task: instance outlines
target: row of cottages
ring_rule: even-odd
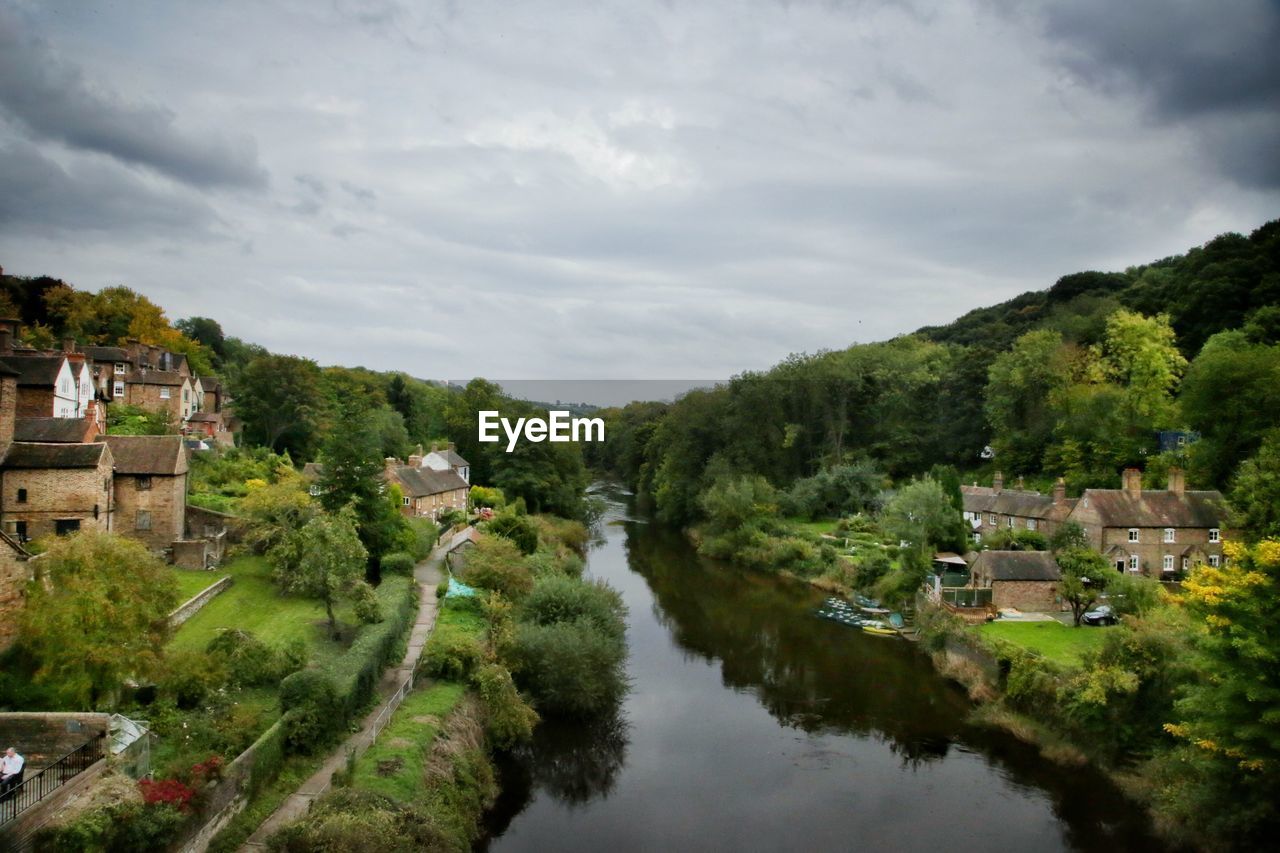
[[[1068,499],[1060,477],[1051,496],[1023,489],[1004,490],[1001,474],[995,476],[992,487],[962,486],[965,519],[970,525],[975,544],[1000,528],[1034,530],[1050,535],[1068,521],[1081,525],[1092,548],[1107,556],[1117,570],[1163,577],[1202,564],[1218,566],[1223,559],[1222,540],[1228,537],[1229,510],[1221,493],[1215,490],[1186,490],[1184,471],[1171,467],[1165,490],[1143,489],[1141,471],[1131,468],[1123,471],[1121,489],[1086,489],[1078,499]]]
[[[19,373],[19,418],[48,417],[95,420],[100,431],[105,428],[105,403],[118,402],[152,411],[164,411],[183,432],[231,446],[237,425],[227,409],[226,389],[217,378],[195,376],[185,356],[131,340],[124,346],[77,346],[72,339],[64,339],[62,353],[37,350],[16,344],[19,320],[0,318],[0,364]]]
[[[142,541],[155,551],[163,551],[185,537],[188,455],[181,436],[96,436],[85,442],[83,433],[44,422],[36,424],[16,418],[18,392],[14,376],[0,373],[0,529],[18,544],[50,534],[66,534],[86,529],[116,532]]]
[[[400,464],[398,459],[386,459],[386,475],[389,481],[399,486],[402,496],[402,513],[407,517],[429,517],[435,521],[446,509],[466,512],[468,503],[470,464],[450,446],[443,448],[434,448],[428,453],[423,453],[421,446],[408,459],[407,464]]]

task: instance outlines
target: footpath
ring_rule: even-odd
[[[339,745],[314,774],[308,779],[271,814],[239,848],[240,852],[268,850],[267,840],[274,832],[304,816],[313,801],[329,789],[334,773],[346,768],[349,754],[359,757],[373,742],[404,694],[401,688],[412,674],[434,626],[438,607],[436,588],[444,576],[441,566],[447,553],[468,535],[470,528],[466,528],[435,549],[430,556],[415,568],[415,577],[421,589],[420,603],[416,621],[411,631],[405,656],[399,667],[385,671],[378,687],[379,704],[361,721],[361,728]]]

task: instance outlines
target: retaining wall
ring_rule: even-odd
[[[235,580],[227,575],[181,605],[169,615],[168,620],[171,627],[175,629],[193,616],[213,599],[231,586]]]

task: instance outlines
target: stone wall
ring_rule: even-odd
[[[118,473],[114,478],[115,518],[114,530],[119,534],[141,541],[154,551],[164,551],[176,540],[183,538],[185,527],[186,473],[175,476],[150,475],[150,488],[139,488],[140,476]],[[140,528],[139,512],[149,512],[149,529]]]
[[[105,736],[109,726],[110,715],[97,713],[27,712],[0,713],[0,751],[12,745],[27,760],[28,776],[55,761],[91,739]]]
[[[7,528],[11,522],[23,521],[27,522],[27,537],[34,539],[55,532],[55,519],[79,519],[83,530],[94,527],[106,531],[109,527],[109,509],[112,505],[111,488],[112,473],[109,454],[103,453],[103,460],[97,468],[84,468],[65,470],[41,469],[18,469],[5,471],[3,479],[3,518]],[[26,489],[27,497],[25,503],[17,503],[18,489]]]
[[[150,411],[167,411],[175,424],[181,420],[182,403],[181,396],[182,390],[180,386],[164,386],[134,382],[128,382],[126,386],[126,400],[129,405],[137,406]],[[170,399],[161,399],[160,394],[161,388],[167,388],[170,393]]]
[[[23,387],[18,389],[16,412],[17,417],[54,417],[54,405],[55,395],[52,388]]]
[[[212,839],[244,808],[251,793],[269,781],[261,772],[255,774],[255,769],[261,756],[272,753],[269,760],[276,766],[270,771],[273,776],[278,770],[282,741],[283,721],[278,721],[225,768],[222,779],[213,790],[209,792],[201,809],[201,818],[185,840],[172,846],[183,853],[204,853]]]
[[[186,521],[186,527],[185,538],[191,539],[210,538],[216,537],[219,533],[225,530],[230,542],[239,542],[237,520],[235,516],[188,504],[185,509]]]
[[[234,580],[231,576],[224,577],[213,583],[211,574],[211,585],[181,605],[169,615],[168,620],[171,627],[176,628],[184,623],[210,602],[233,584]]]
[[[1053,581],[997,581],[991,583],[993,605],[998,609],[1010,608],[1030,612],[1052,612],[1062,610],[1057,598],[1057,583]]]

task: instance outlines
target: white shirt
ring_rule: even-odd
[[[4,755],[0,760],[0,775],[7,777],[15,775],[22,770],[25,762],[24,758],[18,753],[13,756]]]

